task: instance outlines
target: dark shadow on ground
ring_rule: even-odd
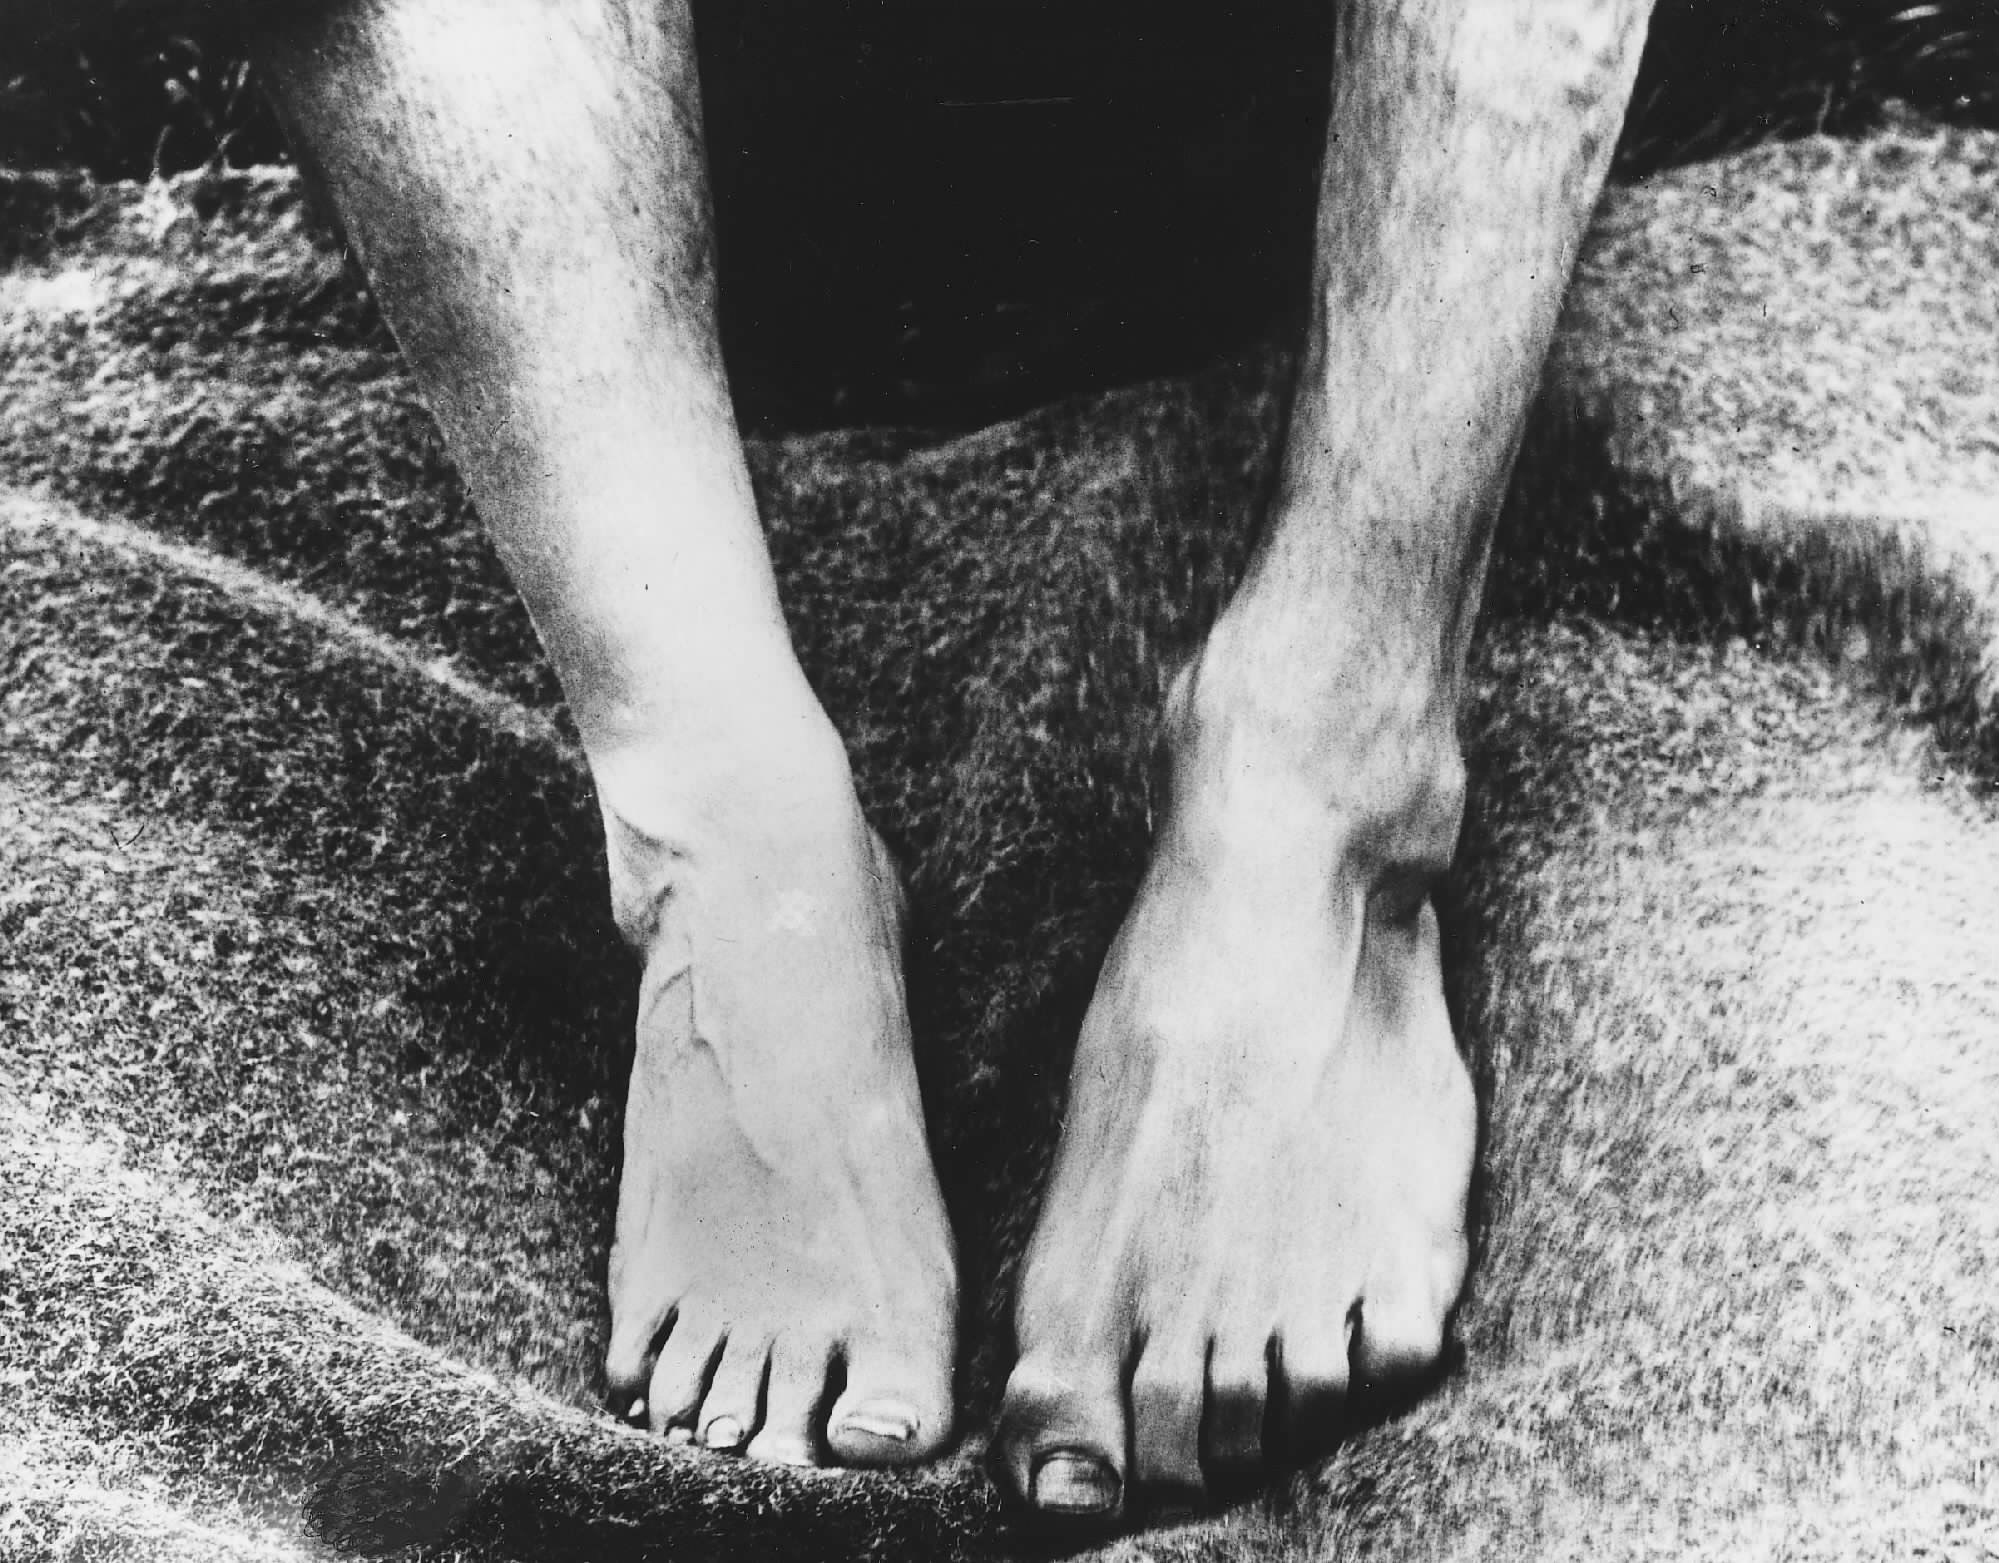
[[[725,330],[741,410],[756,427],[789,428],[909,421],[968,428],[1066,393],[1189,369],[1282,328],[1302,302],[1328,89],[1332,8],[1321,0],[1254,6],[1161,6],[1138,0],[989,0],[948,8],[902,0],[863,6],[736,0],[698,7],[712,171],[722,245]],[[1979,0],[1912,6],[1897,0],[1764,0],[1752,6],[1669,0],[1658,9],[1618,163],[1625,178],[1779,136],[1865,131],[1890,99],[1960,124],[1999,124],[1999,23]],[[0,166],[85,165],[104,178],[281,157],[283,146],[226,33],[195,8],[163,6],[136,21],[125,7],[98,29],[49,18],[0,89]]]

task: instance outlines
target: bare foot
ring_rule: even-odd
[[[1465,1209],[1476,1127],[1470,1080],[1453,1041],[1441,987],[1437,922],[1426,891],[1454,848],[1461,794],[1454,746],[1379,744],[1370,780],[1330,791],[1238,720],[1200,720],[1185,696],[1175,698],[1173,799],[1146,879],[1108,960],[1078,1045],[1063,1143],[1020,1283],[1016,1317],[1020,1357],[1008,1386],[996,1452],[1001,1476],[1019,1498],[1047,1514],[1113,1518],[1136,1487],[1180,1503],[1326,1446],[1350,1390],[1405,1384],[1433,1364],[1466,1268]],[[1449,754],[1441,765],[1416,766],[1417,751]]]
[[[614,1407],[667,1434],[781,1463],[901,1464],[934,1454],[951,1431],[955,1275],[951,1241],[925,1140],[901,980],[901,897],[892,860],[862,818],[841,755],[834,775],[817,774],[810,784],[745,782],[673,815],[673,830],[609,801],[621,782],[599,770],[620,924],[645,956],[637,1051],[628,1101],[623,1175],[610,1280],[613,1327],[607,1369]]]

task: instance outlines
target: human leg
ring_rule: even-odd
[[[303,156],[318,168],[560,677],[600,796],[618,925],[645,962],[611,1281],[613,1327],[608,1376],[620,1409],[641,1400],[655,1429],[687,1427],[712,1446],[798,1462],[825,1443],[840,1460],[900,1462],[934,1452],[949,1431],[955,1295],[950,1239],[923,1135],[900,972],[901,905],[894,867],[861,814],[840,740],[806,684],[785,631],[720,364],[691,14],[682,0],[340,0],[337,4],[254,8],[253,40]],[[820,1400],[836,1372],[846,1389],[822,1423]]]
[[[1045,1513],[1114,1515],[1133,1486],[1200,1494],[1209,1482],[1322,1446],[1351,1390],[1405,1384],[1433,1364],[1466,1267],[1465,1203],[1475,1136],[1472,1091],[1445,1013],[1432,889],[1453,855],[1464,794],[1456,719],[1489,534],[1567,278],[1621,122],[1649,10],[1643,0],[1348,0],[1339,11],[1334,101],[1322,180],[1313,307],[1276,499],[1245,579],[1168,703],[1169,794],[1147,874],[1105,968],[1079,1043],[1063,1140],[1016,1300],[1020,1358],[1008,1388],[996,1458],[1007,1485]]]

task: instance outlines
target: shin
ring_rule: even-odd
[[[742,795],[741,782],[838,797],[846,778],[838,741],[809,693],[788,644],[738,439],[716,338],[714,269],[691,19],[685,0],[352,0],[352,4],[268,11],[256,42],[298,146],[325,179],[414,372],[561,678],[607,809],[617,873],[620,833],[676,851],[698,849],[717,800]]]
[[[1410,813],[1418,858],[1448,857],[1458,790],[1454,721],[1491,530],[1578,245],[1608,168],[1642,45],[1650,0],[1351,0],[1339,9],[1333,102],[1321,182],[1312,305],[1276,498],[1247,577],[1215,628],[1195,686],[1194,714],[1272,744],[1325,777],[1325,805],[1362,818]]]

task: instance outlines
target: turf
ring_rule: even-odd
[[[609,930],[590,799],[544,667],[385,340],[282,173],[151,188],[14,183],[0,378],[0,1138],[0,1547],[10,1556],[275,1557],[370,1545],[427,1557],[979,1557],[1032,1551],[977,1471],[978,1437],[1005,1359],[1004,1293],[1055,1125],[1067,1046],[1144,851],[1152,701],[1241,563],[1282,407],[1280,354],[1069,403],[949,441],[890,431],[758,440],[751,456],[797,639],[915,893],[910,972],[933,1138],[968,1262],[967,1447],[935,1471],[891,1479],[765,1472],[664,1448],[593,1413],[603,1270],[633,975]],[[1113,1557],[1971,1557],[1999,1548],[1999,1143],[1999,816],[1993,670],[1997,370],[1966,346],[1994,340],[1994,139],[1903,123],[1868,142],[1770,148],[1614,193],[1586,256],[1505,523],[1468,725],[1475,798],[1448,906],[1453,997],[1484,1108],[1477,1267],[1444,1382],[1264,1498],[1109,1546]]]

